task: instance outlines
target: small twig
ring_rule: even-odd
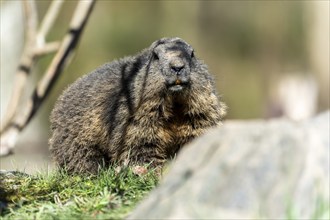
[[[35,57],[39,57],[50,53],[56,52],[60,47],[60,42],[50,42],[52,43],[43,44],[45,45],[41,48],[36,48],[34,51],[34,55]]]
[[[52,1],[51,5],[50,5],[42,22],[41,23],[40,28],[37,35],[37,44],[38,48],[43,47],[46,41],[45,39],[48,34],[50,29],[53,25],[55,21],[58,16],[60,10],[64,2],[64,0],[54,0],[56,1]]]
[[[24,129],[29,122],[33,117],[39,108],[43,101],[49,93],[59,75],[63,69],[69,62],[77,45],[79,39],[94,6],[96,0],[85,0],[79,2],[76,9],[70,24],[69,30],[64,38],[60,47],[53,59],[50,65],[45,74],[35,89],[31,97],[25,105],[22,110],[20,114],[16,113],[13,119],[9,124],[7,128],[1,135],[1,144],[0,155],[5,155],[10,153],[14,147],[18,136],[19,132]]]

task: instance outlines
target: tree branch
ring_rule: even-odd
[[[59,49],[53,59],[45,74],[35,89],[31,97],[24,106],[20,114],[16,113],[14,117],[10,122],[1,135],[1,142],[0,155],[6,155],[12,152],[16,142],[19,132],[23,130],[33,117],[46,97],[48,95],[56,80],[64,68],[69,62],[77,45],[78,41],[90,15],[96,0],[86,0],[84,1],[79,1],[71,22],[68,32],[64,38]]]
[[[58,16],[60,10],[64,2],[64,0],[55,0],[54,2],[53,0],[47,11],[45,17],[44,17],[37,35],[37,44],[38,48],[40,48],[44,46],[46,41],[45,39],[49,31],[53,25],[55,21]]]
[[[15,77],[12,94],[5,114],[1,129],[1,131],[7,127],[9,123],[13,118],[17,110],[19,102],[21,98],[24,87],[26,84],[27,78],[29,74],[34,63],[34,57],[33,46],[34,48],[37,33],[38,19],[36,7],[34,0],[29,0],[27,1],[23,1],[23,6],[25,18],[25,45]]]

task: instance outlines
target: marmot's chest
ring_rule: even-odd
[[[169,112],[168,109],[160,108],[154,108],[153,111],[144,111],[140,109],[141,111],[137,112],[133,117],[127,128],[126,138],[133,140],[129,142],[143,145],[146,143],[151,144],[168,146],[173,144],[180,139],[185,139],[186,136],[191,136],[193,129],[193,125],[188,117],[185,116],[181,109],[174,109]]]

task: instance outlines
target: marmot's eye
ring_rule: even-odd
[[[191,52],[191,58],[194,58],[195,57],[194,50]]]
[[[153,53],[153,57],[155,60],[159,60],[159,59],[158,55],[154,52]]]

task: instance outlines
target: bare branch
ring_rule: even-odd
[[[46,36],[54,22],[64,1],[62,0],[54,0],[51,4],[43,20],[40,28],[37,33],[38,17],[36,7],[35,0],[27,0],[23,1],[23,5],[25,16],[25,32],[26,38],[25,45],[19,65],[16,74],[13,89],[9,103],[3,121],[0,133],[1,135],[9,125],[15,114],[17,113],[18,105],[21,99],[23,91],[27,81],[27,79],[35,64],[37,58],[43,55],[50,53],[56,52],[59,47],[59,43],[54,43],[46,44],[45,41]]]
[[[70,24],[70,27],[67,34],[63,40],[62,44],[59,50],[52,61],[44,76],[39,83],[37,87],[33,96],[37,98],[40,103],[48,93],[52,87],[56,79],[61,72],[64,67],[68,62],[73,54],[75,48],[91,12],[95,2],[95,0],[87,0],[85,1],[80,1],[76,9],[73,17]],[[27,110],[30,114],[24,123],[20,124],[21,128],[25,127],[28,122],[33,116],[35,112],[41,103],[37,104],[37,101],[34,101],[34,110]]]
[[[67,35],[65,36],[59,49],[52,61],[44,76],[38,84],[33,93],[32,96],[25,105],[22,110],[23,110],[20,114],[16,113],[13,119],[9,124],[5,131],[1,135],[1,146],[0,155],[6,155],[10,153],[14,147],[18,136],[19,132],[24,129],[29,122],[33,117],[39,108],[43,101],[49,93],[54,84],[54,83],[64,68],[69,62],[77,45],[79,39],[89,17],[96,1],[94,0],[87,0],[83,1],[79,1],[76,9],[72,19],[70,25]]]
[[[30,0],[26,1],[23,1],[23,6],[26,20],[25,25],[25,29],[27,36],[27,40],[33,41],[35,38],[37,33],[38,21],[38,17],[35,0]]]
[[[54,2],[53,0],[47,11],[45,17],[44,17],[37,35],[37,44],[39,48],[43,46],[44,45],[46,40],[45,39],[51,27],[53,26],[54,22],[58,16],[60,10],[64,2],[64,0],[55,0]]]
[[[8,124],[13,118],[15,114],[18,107],[19,101],[21,99],[22,93],[32,66],[34,61],[33,47],[35,44],[36,34],[38,22],[38,19],[35,2],[34,0],[29,0],[27,1],[23,1],[23,5],[25,17],[25,36],[26,38],[25,45],[17,72],[16,73],[12,94],[5,114],[3,124],[2,122],[1,133],[8,125]]]

